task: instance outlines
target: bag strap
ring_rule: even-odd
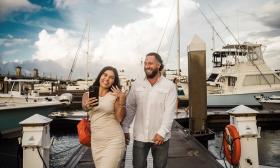
[[[86,118],[88,121],[89,119],[89,112],[85,112],[87,113]]]

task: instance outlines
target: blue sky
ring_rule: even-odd
[[[58,74],[65,78],[69,72],[86,23],[90,23],[89,44],[89,49],[86,40],[83,41],[74,73],[76,77],[82,77],[86,70],[85,66],[86,54],[89,50],[89,68],[93,77],[102,66],[112,65],[120,69],[126,69],[133,76],[142,71],[140,63],[146,53],[157,50],[169,16],[170,20],[159,51],[168,68],[174,69],[175,65],[176,41],[174,34],[175,28],[176,13],[175,8],[176,0],[51,0],[0,0],[0,69],[2,73],[13,71],[16,65],[21,65],[27,74],[34,68],[38,68],[40,72],[51,74]],[[181,65],[183,73],[187,71],[186,46],[196,33],[206,42],[208,54],[207,58],[208,70],[211,66],[211,29],[199,12],[196,6],[199,5],[203,11],[209,18],[225,41],[229,43],[234,42],[232,38],[208,7],[209,3],[231,29],[241,42],[247,41],[264,44],[265,48],[264,59],[272,69],[280,68],[280,21],[280,2],[276,0],[237,0],[233,2],[229,0],[220,1],[216,0],[211,1],[203,0],[196,1],[192,0],[181,0],[180,10],[181,26]],[[223,46],[216,36],[215,49]]]

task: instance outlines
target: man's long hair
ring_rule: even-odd
[[[155,52],[151,52],[147,54],[146,57],[149,56],[154,56],[159,63],[161,64],[159,70],[159,71],[163,71],[161,70],[165,67],[164,66],[161,56],[157,53]]]

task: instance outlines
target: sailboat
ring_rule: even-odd
[[[187,76],[185,76],[181,74],[180,57],[180,12],[179,8],[180,4],[179,0],[177,0],[177,8],[176,12],[177,16],[176,23],[177,42],[177,46],[176,53],[177,51],[176,64],[176,69],[165,69],[164,72],[163,72],[166,77],[172,81],[177,85],[178,103],[178,107],[181,108],[186,107],[188,103],[188,86],[187,82],[188,80]]]
[[[69,91],[80,91],[85,92],[83,91],[88,90],[89,86],[93,81],[89,81],[89,71],[88,73],[89,65],[89,53],[90,35],[90,25],[91,24],[87,23],[83,32],[83,34],[80,40],[79,45],[76,52],[75,57],[72,64],[68,77],[69,84],[66,86],[66,90]],[[86,80],[79,80],[74,82],[70,82],[71,78],[75,68],[76,63],[79,53],[80,50],[82,46],[82,44],[85,39],[86,33],[87,35],[87,49],[86,66]]]

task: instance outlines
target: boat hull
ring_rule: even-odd
[[[280,91],[274,91],[272,92],[262,92],[254,93],[236,94],[218,94],[208,95],[207,98],[207,107],[234,107],[239,105],[254,106],[262,106],[255,98],[254,96],[258,96],[261,94],[265,96],[269,97],[273,95],[280,95]]]
[[[39,114],[45,116],[47,116],[52,112],[64,106],[63,104],[59,103],[60,104],[56,104],[52,103],[54,104],[48,104],[39,106],[19,107],[14,108],[0,109],[0,124],[1,122],[0,129],[0,135],[2,138],[9,137],[9,138],[12,136],[17,135],[18,132],[21,131],[21,126],[20,128],[19,122],[35,114]]]
[[[271,111],[280,110],[280,101],[278,102],[260,102],[262,105],[264,109],[271,110]]]

